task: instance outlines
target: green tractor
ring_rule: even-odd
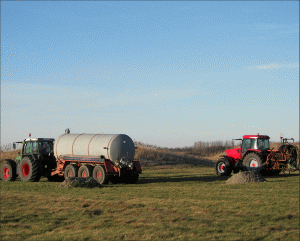
[[[6,159],[4,163],[1,168],[1,179],[4,181],[14,181],[18,175],[23,182],[38,182],[42,176],[46,176],[50,181],[64,181],[62,180],[55,180],[55,178],[60,178],[62,177],[51,176],[52,170],[56,169],[57,165],[56,160],[54,156],[53,149],[53,145],[54,139],[50,138],[31,138],[29,134],[29,138],[24,140],[23,142],[13,142],[13,149],[16,149],[16,144],[22,144],[22,150],[19,154],[14,160],[10,159]]]

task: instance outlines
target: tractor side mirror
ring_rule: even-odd
[[[16,143],[13,143],[13,148],[15,151],[16,147]]]

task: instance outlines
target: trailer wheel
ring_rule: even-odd
[[[15,181],[17,175],[16,174],[16,165],[15,161],[14,161],[10,159],[6,159],[4,164],[2,165],[1,170],[1,179],[6,182],[9,181]]]
[[[41,174],[41,169],[39,161],[30,156],[27,156],[22,158],[18,166],[18,174],[20,178],[23,182],[29,182],[27,181],[33,182],[37,182],[40,180]]]
[[[76,164],[68,164],[65,169],[64,174],[65,179],[68,178],[73,177],[77,177],[78,175],[78,168]]]
[[[224,158],[222,158],[218,160],[215,167],[216,169],[216,174],[219,176],[230,176],[232,171],[232,168],[228,160]]]
[[[102,165],[99,165],[95,166],[95,167],[93,171],[93,178],[101,184],[108,184],[109,180],[109,178],[105,170]]]
[[[93,167],[89,165],[83,165],[79,168],[78,173],[78,177],[89,178],[87,177],[92,177],[93,173]]]
[[[247,169],[245,170],[250,171],[257,172],[257,173],[261,171],[263,167],[263,164],[261,158],[258,154],[254,153],[250,153],[246,155],[243,161],[243,166]]]

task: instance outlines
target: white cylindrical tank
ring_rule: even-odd
[[[78,156],[103,157],[110,160],[115,163],[120,159],[125,158],[132,162],[134,158],[135,152],[135,147],[133,142],[131,138],[124,134],[63,134],[57,138],[54,144],[54,154],[56,158],[63,156]]]

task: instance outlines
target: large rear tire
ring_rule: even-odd
[[[83,165],[79,168],[78,173],[78,177],[86,178],[91,177],[92,177],[93,173],[93,167],[90,165]]]
[[[244,157],[243,164],[244,168],[248,171],[252,171],[258,173],[262,171],[263,167],[263,163],[261,158],[258,154],[254,153],[249,153]]]
[[[65,169],[64,171],[64,175],[65,179],[68,178],[73,177],[77,177],[78,175],[78,166],[75,164],[68,164]]]
[[[6,159],[4,163],[1,168],[1,179],[6,182],[11,181],[15,181],[17,175],[16,174],[16,165],[15,161],[14,161],[10,159]]]
[[[41,167],[39,161],[30,156],[27,156],[22,158],[18,166],[19,170],[18,169],[18,174],[21,180],[21,181],[26,182],[30,181],[31,182],[37,182],[40,180],[41,174]]]
[[[222,158],[218,160],[215,166],[216,170],[216,174],[219,176],[230,176],[232,171],[232,167],[230,163],[227,159],[223,158]]]
[[[93,174],[93,178],[101,184],[108,184],[109,180],[109,177],[106,172],[103,166],[99,165],[98,165],[94,167]]]

